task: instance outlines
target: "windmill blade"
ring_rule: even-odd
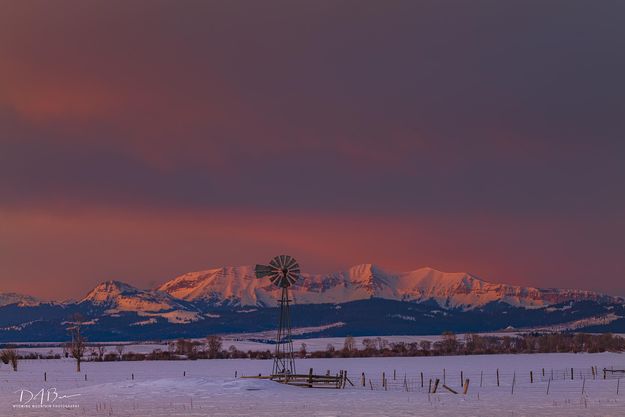
[[[279,264],[279,259],[277,256],[270,261],[269,266],[275,269],[281,269],[280,265]]]
[[[292,257],[288,256],[287,258],[288,258],[286,263],[286,267],[287,269],[291,269],[297,266],[297,261]]]

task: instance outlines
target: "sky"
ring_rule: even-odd
[[[0,1],[0,292],[16,291],[48,299],[80,298],[101,280],[116,279],[147,289],[185,272],[224,266],[263,263],[280,253],[295,255],[306,272],[328,272],[372,262],[389,271],[405,271],[427,266],[450,272],[467,271],[489,281],[545,287],[572,287],[625,295],[625,2],[615,1],[469,1],[187,1]]]

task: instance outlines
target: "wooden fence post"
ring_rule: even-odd
[[[530,371],[530,383],[533,384],[533,371]]]
[[[429,386],[428,391],[429,395],[431,392],[432,384],[432,380],[430,377],[429,382]]]
[[[574,380],[574,370],[575,369],[571,368],[571,380]]]
[[[466,395],[468,391],[470,380],[471,379],[467,378],[464,385],[464,389],[463,394]]]
[[[436,378],[434,386],[432,393],[436,393],[440,380]]]
[[[480,377],[480,387],[482,387],[483,383],[483,370],[481,370]]]
[[[365,387],[366,387],[366,379],[365,374],[363,371],[361,376],[362,386]]]
[[[393,380],[396,380],[396,371],[394,368],[393,373]]]
[[[513,377],[511,392],[511,396],[512,395],[514,394],[514,390],[516,378],[516,372],[514,372]]]
[[[44,381],[47,381],[47,372],[44,372]]]
[[[313,385],[313,368],[309,368],[308,381],[308,385],[311,389]]]
[[[443,369],[443,384],[447,383],[446,382],[446,371],[444,367]]]
[[[452,393],[454,394],[458,394],[458,392],[444,384],[441,386],[446,389]]]
[[[497,367],[496,374],[497,380],[497,384],[498,388],[500,385],[499,374],[499,370]]]
[[[549,382],[547,382],[547,395],[549,395],[549,388],[551,385],[551,378],[549,378]]]
[[[424,386],[424,379],[423,372],[420,373],[421,383],[421,388],[425,387]]]
[[[460,374],[461,387],[462,385],[463,387],[464,380],[463,376],[463,372],[461,369]]]

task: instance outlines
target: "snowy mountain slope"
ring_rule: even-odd
[[[42,301],[32,296],[14,293],[0,293],[0,307],[3,306],[14,304],[21,306],[34,306],[38,305],[42,303]]]
[[[570,301],[622,302],[621,299],[589,291],[577,290],[543,289],[491,283],[467,273],[444,273],[431,268],[424,268],[397,274],[389,273],[372,264],[362,264],[351,267],[345,271],[326,274],[304,274],[292,289],[292,295],[296,303],[302,304],[341,303],[372,298],[419,302],[434,299],[441,307],[470,309],[480,307],[492,302],[503,302],[518,307],[535,308]],[[219,305],[274,306],[280,291],[267,280],[257,279],[251,266],[221,268],[184,274],[161,285],[158,290],[187,301]]]
[[[85,296],[80,302],[80,304],[88,303],[96,307],[106,309],[105,313],[110,315],[122,312],[134,312],[142,316],[159,316],[164,318],[173,323],[181,323],[195,321],[200,318],[200,313],[191,308],[186,304],[168,294],[162,292],[141,290],[125,283],[118,281],[107,281],[98,285]]]

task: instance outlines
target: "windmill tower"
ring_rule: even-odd
[[[280,309],[279,323],[278,327],[274,360],[272,373],[272,377],[282,377],[287,381],[289,375],[295,375],[295,365],[291,333],[290,302],[288,288],[296,282],[300,275],[300,268],[297,262],[293,257],[286,255],[279,255],[272,259],[268,265],[256,265],[255,270],[256,277],[261,278],[268,277],[273,284],[281,288],[281,297],[279,301]]]

